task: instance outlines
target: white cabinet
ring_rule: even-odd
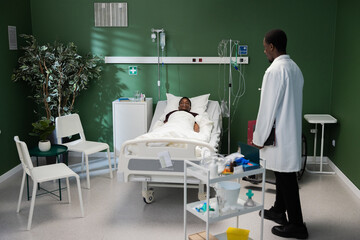
[[[239,228],[239,216],[243,214],[261,210],[262,212],[261,216],[260,231],[260,236],[258,239],[263,239],[263,221],[264,199],[265,177],[265,161],[261,162],[263,167],[245,172],[225,176],[221,176],[214,178],[210,178],[210,173],[208,169],[190,161],[186,160],[184,162],[184,240],[188,239],[187,228],[187,212],[191,213],[205,222],[206,222],[206,235],[209,240],[209,223],[212,223],[223,220],[233,217],[237,217],[237,222],[236,227]],[[254,201],[255,205],[251,207],[244,206],[246,198],[239,197],[237,204],[242,207],[222,214],[209,214],[209,209],[203,213],[198,212],[196,208],[206,203],[210,203],[210,206],[215,209],[215,213],[218,211],[216,198],[209,198],[209,194],[207,195],[207,200],[198,201],[190,203],[187,203],[187,180],[188,176],[194,177],[202,181],[201,182],[206,184],[207,193],[211,192],[210,191],[210,186],[218,182],[232,180],[237,179],[241,179],[246,176],[254,175],[257,174],[262,174],[262,202],[260,203]],[[214,236],[220,239],[227,239],[226,232]],[[209,204],[206,204],[207,208],[209,208]]]
[[[150,126],[151,121],[153,113],[153,103],[152,98],[146,98],[146,101],[122,101],[116,100],[112,102],[113,120],[113,142],[115,158],[118,157],[121,149],[121,145],[126,141],[132,139],[141,135],[147,132]]]

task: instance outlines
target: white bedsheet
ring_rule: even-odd
[[[186,138],[205,142],[209,143],[211,138],[211,131],[213,127],[213,121],[210,120],[208,115],[206,112],[202,115],[198,115],[195,117],[191,114],[185,111],[176,111],[170,115],[167,123],[163,123],[165,116],[160,117],[160,118],[155,124],[151,131],[152,132],[147,133],[136,138],[137,139],[145,139],[178,138]],[[199,133],[195,132],[193,128],[195,122],[199,125],[200,129]]]

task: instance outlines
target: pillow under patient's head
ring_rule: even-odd
[[[208,97],[209,99],[210,94],[207,94],[199,96],[190,98],[191,104],[191,109],[190,111],[195,113],[202,114],[206,111],[208,102]],[[182,97],[174,96],[173,94],[167,93],[166,92],[167,100],[167,104],[164,111],[164,114],[166,114],[174,110],[178,110],[179,104],[179,102]]]

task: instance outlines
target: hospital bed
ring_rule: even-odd
[[[209,142],[204,142],[196,140],[179,138],[138,139],[129,140],[123,143],[119,154],[118,175],[118,180],[126,182],[142,182],[142,195],[145,202],[150,203],[154,201],[154,192],[152,187],[183,187],[184,178],[183,174],[184,160],[188,160],[198,162],[206,155],[210,155],[216,153],[220,143],[220,137],[222,125],[221,111],[218,101],[209,100],[207,106],[206,112],[208,113],[209,118],[213,123]],[[159,119],[164,113],[166,107],[167,101],[158,101],[156,108],[151,124],[149,132],[151,132]],[[188,178],[188,185],[193,188],[199,188],[198,198],[203,199],[205,195],[203,185],[196,178]],[[162,168],[160,163],[158,153],[167,151],[171,157],[172,167]]]

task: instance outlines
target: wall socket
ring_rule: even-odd
[[[336,144],[334,143],[336,143],[334,138],[332,141],[332,145],[334,148]]]
[[[310,129],[310,133],[315,133],[313,134],[317,133],[317,129]]]

